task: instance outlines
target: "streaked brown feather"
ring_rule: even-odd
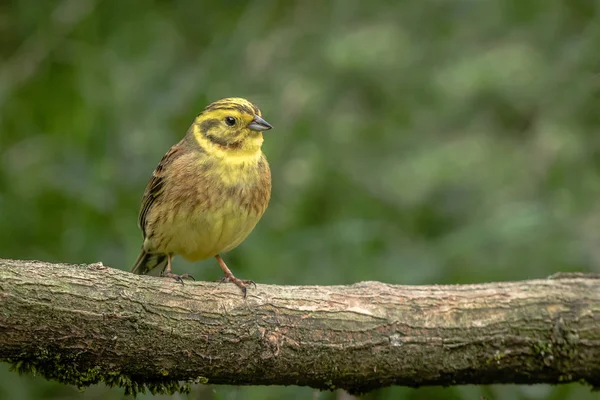
[[[169,150],[163,157],[154,171],[150,180],[146,188],[143,196],[142,203],[138,219],[138,225],[143,233],[143,238],[147,237],[146,227],[148,214],[151,208],[158,198],[163,192],[165,183],[165,179],[167,175],[166,171],[173,162],[176,159],[185,153],[180,142]]]

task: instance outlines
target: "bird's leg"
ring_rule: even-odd
[[[242,280],[235,277],[227,266],[219,254],[215,256],[219,264],[225,275],[221,280],[221,282],[230,282],[236,284],[242,291],[245,298],[246,296],[247,286],[251,284],[256,287],[256,283],[251,280]]]
[[[170,254],[167,254],[167,264],[166,269],[162,271],[161,276],[171,278],[178,282],[179,282],[183,285],[184,284],[183,279],[189,278],[193,280],[195,280],[193,276],[189,274],[185,274],[179,275],[172,273],[172,257],[173,257],[172,253],[168,253]]]

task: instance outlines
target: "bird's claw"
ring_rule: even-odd
[[[256,283],[252,280],[245,280],[239,279],[232,275],[226,275],[218,281],[221,283],[226,283],[230,282],[233,283],[240,288],[243,294],[243,297],[246,298],[247,292],[247,286],[252,285],[256,288]]]
[[[186,273],[179,276],[183,279],[190,279],[194,281],[195,281],[195,279],[191,274],[187,273]]]
[[[195,281],[195,278],[191,275],[187,273],[186,274],[178,275],[171,272],[165,272],[161,273],[161,277],[171,278],[180,283],[184,286],[184,279],[191,279]]]

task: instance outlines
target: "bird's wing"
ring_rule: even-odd
[[[163,192],[165,183],[166,174],[166,170],[173,163],[172,162],[183,154],[183,149],[181,145],[177,144],[170,149],[163,157],[154,171],[150,180],[145,190],[138,219],[138,225],[142,231],[145,239],[146,235],[146,221],[148,214],[152,207]]]

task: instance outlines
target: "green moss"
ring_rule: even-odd
[[[540,341],[532,346],[533,354],[541,357],[546,365],[553,365],[561,371],[572,371],[571,362],[579,355],[575,347],[581,338],[575,333],[571,332],[565,335],[564,340],[558,340],[554,338],[554,343],[550,341]],[[572,373],[563,373],[558,378],[558,382],[565,383],[574,381]],[[579,383],[592,386],[592,390],[598,390],[598,381],[594,379],[593,380],[581,379]]]
[[[573,380],[573,376],[570,374],[564,375],[564,374],[559,376],[558,381],[562,383],[567,382],[572,382]]]
[[[532,346],[533,351],[535,355],[545,356],[552,355],[552,348],[553,346],[551,342],[538,341],[537,343]]]
[[[41,350],[31,359],[23,359],[19,360],[9,359],[0,359],[0,361],[11,363],[11,370],[15,371],[20,374],[38,374],[49,380],[55,380],[62,383],[73,385],[80,389],[84,389],[90,385],[102,383],[110,387],[119,387],[125,389],[125,394],[135,396],[139,393],[145,393],[147,389],[151,394],[164,394],[189,393],[191,388],[188,382],[181,383],[176,380],[167,378],[168,374],[166,370],[161,371],[161,378],[150,381],[141,381],[116,370],[107,370],[100,366],[84,369],[79,366],[76,360],[62,357],[58,355],[49,355],[47,351]],[[203,379],[197,379],[198,383],[206,383],[209,379],[201,377]]]
[[[492,357],[490,357],[486,360],[486,364],[497,363],[499,364],[501,360],[505,357],[505,353],[501,352],[497,350]]]
[[[336,387],[331,380],[327,380],[326,382],[325,380],[325,385],[327,388],[327,389],[332,391],[336,389]]]

